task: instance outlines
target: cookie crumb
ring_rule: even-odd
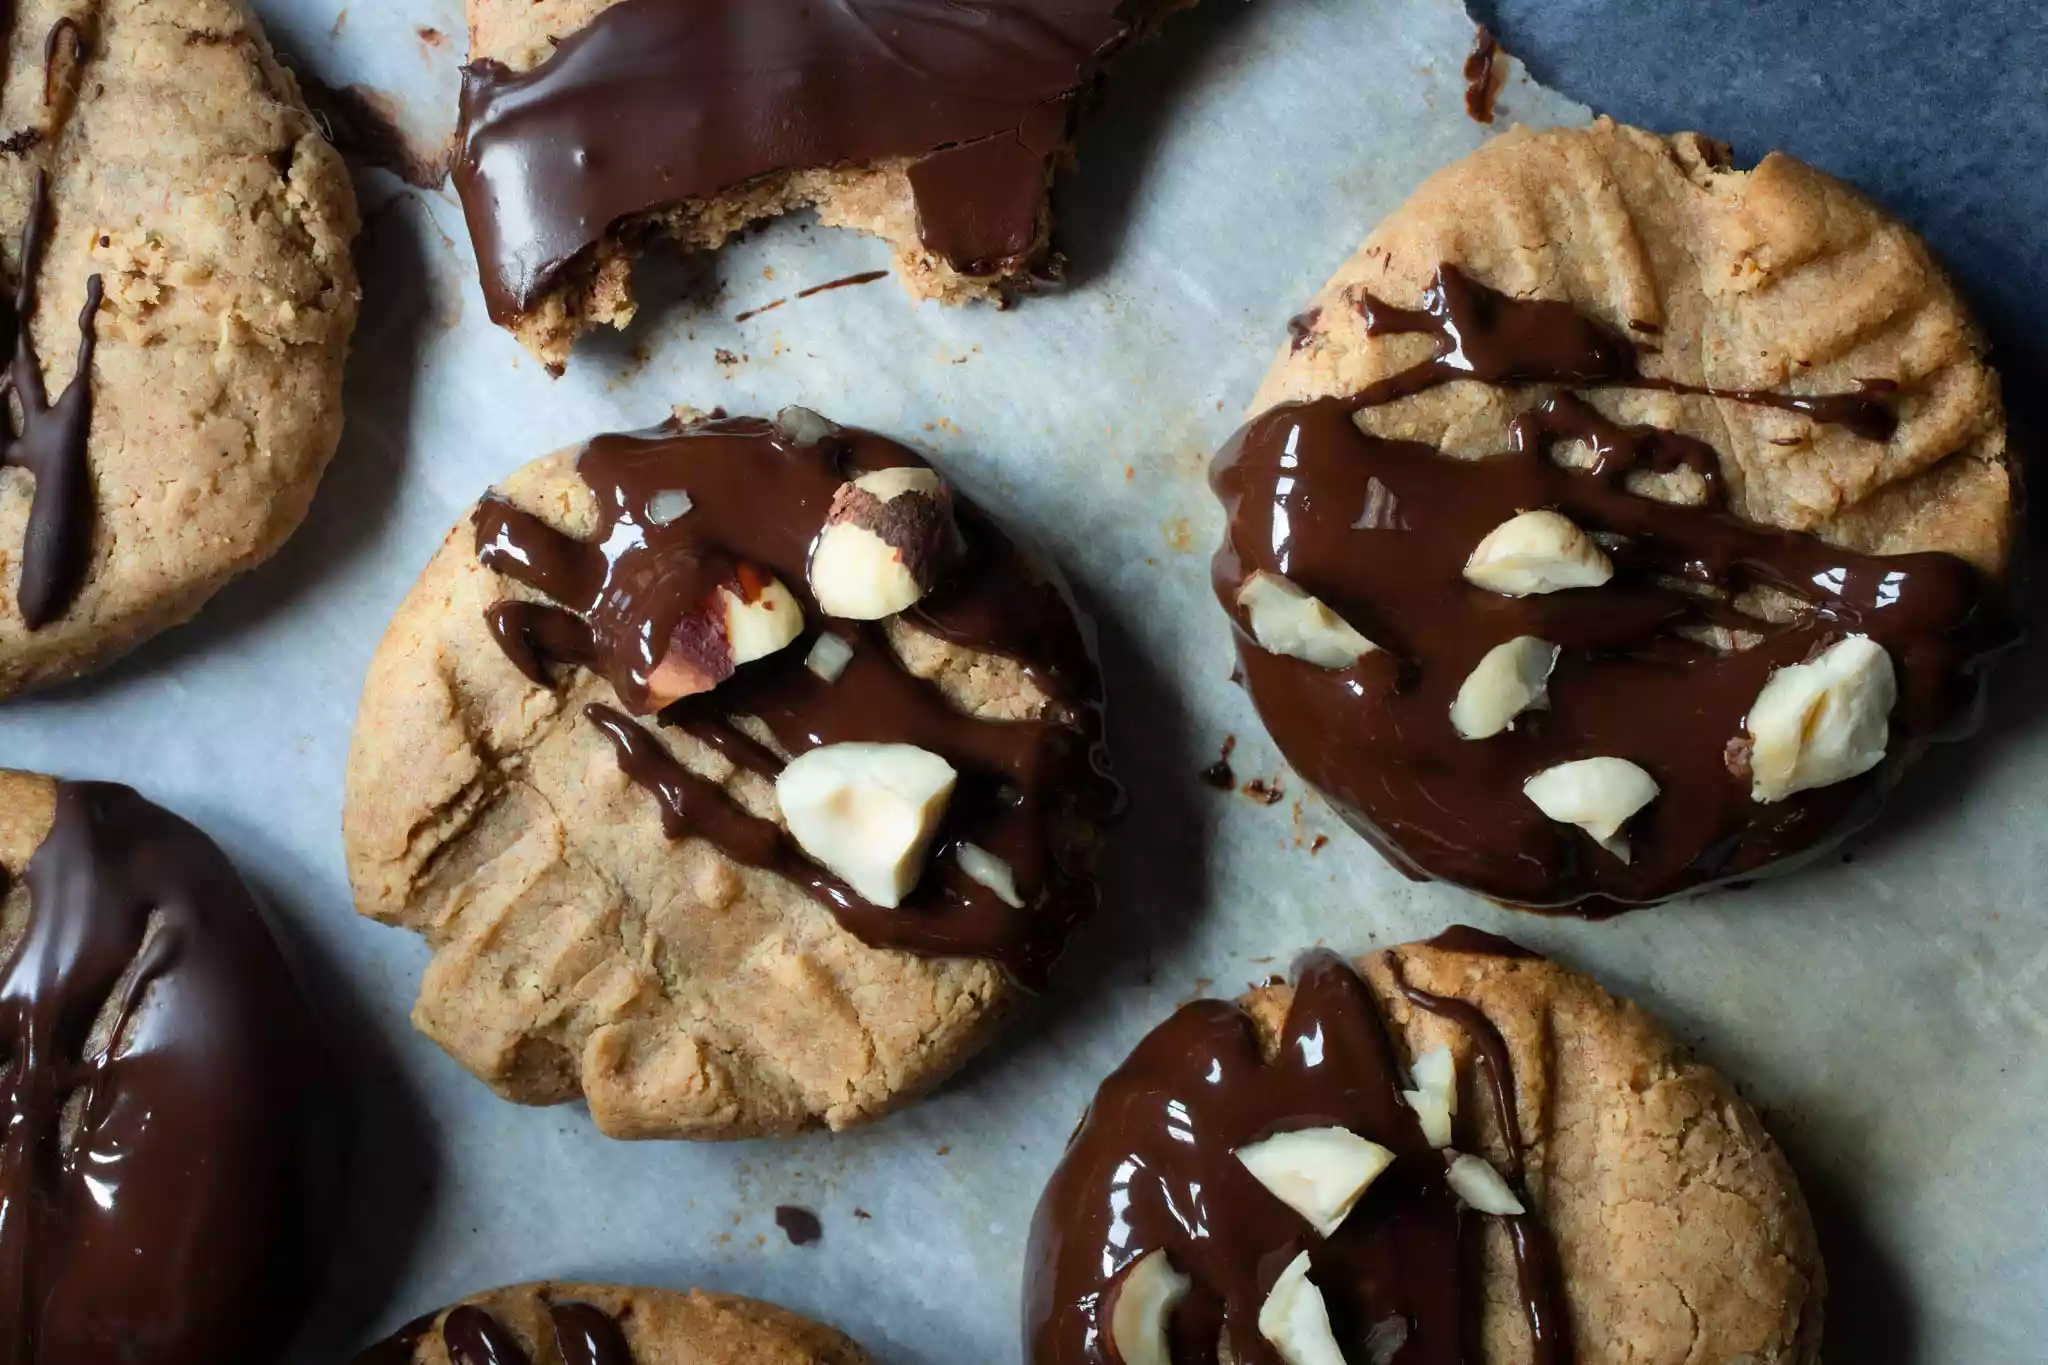
[[[1240,789],[1244,795],[1265,805],[1270,806],[1276,804],[1284,798],[1284,779],[1276,774],[1273,778],[1255,778],[1245,782]]]

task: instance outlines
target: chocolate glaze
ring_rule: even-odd
[[[1509,939],[1468,925],[1459,924],[1451,926],[1425,942],[1425,946],[1442,951],[1524,960],[1541,960],[1541,954]]]
[[[792,840],[674,761],[651,733],[611,706],[592,706],[586,715],[612,742],[626,775],[657,798],[670,837],[703,836],[737,861],[783,874],[803,886],[864,943],[922,953],[991,957],[1028,985],[1041,982],[1068,931],[1093,908],[1094,888],[1083,870],[1066,866],[1058,827],[1108,818],[1120,802],[1101,744],[1099,682],[1072,603],[976,507],[954,497],[965,553],[912,615],[917,624],[956,644],[1012,658],[1060,706],[1066,721],[999,723],[971,719],[899,663],[881,624],[828,619],[810,596],[806,573],[809,549],[842,482],[865,471],[920,462],[909,450],[872,433],[837,428],[816,444],[800,445],[764,420],[730,419],[598,438],[579,457],[577,470],[600,502],[604,539],[579,543],[497,498],[485,499],[475,515],[477,553],[484,564],[554,600],[501,602],[488,613],[492,632],[513,662],[538,683],[551,686],[549,662],[587,665],[608,679],[626,712],[646,711],[649,678],[676,629],[718,588],[764,572],[779,578],[805,610],[806,634],[774,655],[747,665],[713,691],[671,705],[660,717],[764,776],[780,771],[779,757],[732,726],[733,716],[758,717],[790,755],[844,741],[909,742],[944,756],[961,775],[922,884],[895,911],[873,906],[802,855]],[[949,850],[960,841],[976,843],[1011,864],[1025,909],[1014,909],[960,872]],[[854,655],[835,682],[816,678],[803,662],[823,629],[851,644]],[[647,520],[648,501],[659,491],[686,489],[693,510],[662,527]]]
[[[1507,1155],[1506,1179],[1526,1208],[1533,1204],[1527,1189],[1523,1139],[1515,1096],[1512,1061],[1505,1040],[1485,1013],[1467,1000],[1431,994],[1400,981],[1398,963],[1388,959],[1405,998],[1419,1008],[1453,1022],[1471,1038],[1488,1079],[1488,1092]],[[1561,1311],[1562,1277],[1548,1232],[1532,1214],[1502,1216],[1513,1246],[1521,1301],[1532,1342],[1531,1365],[1569,1365],[1572,1355],[1568,1323]],[[1462,925],[1449,932],[1507,945],[1514,952],[1500,956],[1535,957],[1508,941]],[[1442,935],[1430,945],[1441,946]]]
[[[1039,241],[1052,162],[1070,136],[1075,113],[1105,64],[1162,6],[1150,0],[838,0],[825,4],[731,4],[716,0],[623,0],[568,37],[537,67],[519,75],[488,59],[465,67],[456,179],[478,256],[490,316],[501,324],[530,309],[589,248],[638,214],[722,194],[777,172],[906,158],[924,246],[964,274],[994,274],[1027,257]]]
[[[617,1318],[594,1305],[576,1300],[546,1304],[558,1352],[564,1365],[632,1365],[632,1357]],[[447,1311],[438,1329],[453,1365],[533,1365],[531,1356],[503,1324],[481,1307],[466,1304]],[[429,1314],[409,1323],[356,1357],[353,1365],[411,1365],[419,1344],[435,1331],[435,1315]]]
[[[1029,1365],[1106,1365],[1116,1359],[1107,1342],[1112,1296],[1126,1267],[1156,1248],[1195,1283],[1171,1320],[1172,1358],[1180,1365],[1216,1362],[1219,1334],[1227,1331],[1232,1355],[1246,1365],[1282,1365],[1255,1325],[1259,1309],[1279,1273],[1303,1249],[1311,1254],[1311,1278],[1324,1295],[1338,1342],[1352,1361],[1374,1359],[1366,1340],[1390,1318],[1407,1326],[1400,1365],[1460,1365],[1478,1306],[1461,1237],[1465,1217],[1444,1179],[1445,1164],[1399,1093],[1408,1085],[1370,990],[1343,958],[1319,949],[1296,961],[1293,993],[1276,1058],[1267,1063],[1252,1019],[1235,1004],[1210,999],[1189,1004],[1149,1035],[1102,1085],[1037,1206],[1027,1260],[1024,1336]],[[1396,1159],[1327,1241],[1255,1180],[1233,1154],[1238,1148],[1285,1130],[1341,1125],[1396,1152]],[[1545,1323],[1563,1321],[1550,1294],[1528,1310]]]
[[[1782,395],[1692,387],[1639,376],[1632,345],[1560,303],[1509,299],[1445,267],[1421,310],[1362,301],[1373,331],[1422,331],[1438,338],[1434,356],[1348,397],[1284,404],[1247,423],[1217,458],[1211,477],[1230,522],[1213,567],[1216,594],[1236,621],[1236,589],[1254,569],[1284,573],[1383,647],[1347,670],[1328,670],[1259,650],[1238,622],[1241,666],[1254,701],[1288,760],[1387,856],[1412,874],[1446,879],[1515,905],[1605,914],[1741,875],[1840,837],[1870,817],[1904,758],[1971,715],[1987,657],[2013,639],[1994,592],[1966,563],[1940,553],[1874,557],[1832,547],[1813,537],[1750,524],[1719,510],[1668,505],[1626,491],[1629,471],[1691,469],[1719,499],[1718,463],[1706,445],[1673,433],[1613,423],[1567,391],[1540,397],[1512,423],[1510,450],[1479,462],[1448,459],[1426,445],[1370,437],[1353,421],[1359,410],[1460,378],[1502,384],[1652,387],[1799,410],[1874,437],[1892,430],[1885,385],[1873,381],[1856,394]],[[1753,803],[1738,745],[1749,705],[1774,669],[1800,661],[1847,633],[1864,633],[1888,649],[1901,681],[1888,762],[1862,777],[1765,805]],[[1610,543],[1617,576],[1606,587],[1510,599],[1465,583],[1461,571],[1472,548],[1494,527],[1529,508],[1553,508]],[[1525,779],[1559,762],[1613,754],[1644,766],[1662,793],[1626,830],[1634,861],[1622,863],[1574,828],[1549,821],[1521,792]],[[1511,732],[1478,742],[1459,739],[1447,717],[1460,684],[1491,647],[1525,633],[1561,646],[1546,710],[1524,714]],[[1775,587],[1804,605],[1788,624],[1768,624],[1729,605],[1743,588]],[[1674,633],[1714,626],[1753,633],[1756,647],[1723,653]],[[1593,468],[1565,468],[1549,458],[1566,441],[1592,448]]]
[[[18,604],[25,625],[32,631],[51,621],[70,605],[83,581],[90,556],[93,526],[93,498],[87,452],[92,406],[91,370],[96,337],[94,322],[102,297],[101,275],[90,275],[78,323],[80,337],[73,377],[54,403],[49,402],[31,332],[49,216],[47,178],[38,170],[20,250],[19,275],[11,304],[0,300],[0,344],[10,355],[0,376],[0,402],[10,393],[20,404],[21,430],[15,433],[11,419],[0,419],[0,467],[18,467],[33,475],[35,486],[21,557]],[[62,25],[48,37],[53,53]]]
[[[324,1212],[335,1174],[329,1120],[318,1106],[324,1056],[311,1019],[251,898],[221,851],[194,828],[121,786],[59,783],[54,824],[25,869],[29,916],[0,976],[0,1121],[0,1363],[62,1365],[95,1360],[141,1365],[256,1365],[280,1356],[307,1301],[324,1254]],[[111,1001],[115,1020],[104,1043],[94,1030]]]
[[[1636,344],[1561,301],[1521,299],[1490,289],[1451,265],[1441,265],[1418,309],[1396,308],[1361,292],[1355,301],[1371,335],[1420,333],[1436,340],[1434,356],[1367,387],[1356,396],[1358,406],[1373,406],[1464,378],[1493,384],[1554,383],[1578,387],[1623,387],[1708,397],[1798,412],[1874,441],[1889,441],[1898,419],[1889,401],[1897,386],[1890,380],[1862,380],[1856,392],[1807,395],[1695,385],[1640,374]]]

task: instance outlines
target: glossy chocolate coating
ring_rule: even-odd
[[[91,371],[96,337],[95,320],[102,298],[101,276],[90,275],[78,324],[80,336],[73,377],[53,403],[49,400],[29,327],[36,311],[37,285],[48,229],[49,206],[46,175],[37,171],[22,241],[18,277],[11,302],[0,296],[0,347],[9,355],[0,377],[0,400],[11,394],[20,405],[21,421],[18,433],[11,417],[0,415],[0,467],[19,467],[34,476],[34,493],[21,554],[17,601],[25,626],[35,630],[62,614],[81,588],[89,560],[94,526],[93,490],[86,458],[92,410]],[[54,53],[66,28],[62,23],[48,35],[49,52]],[[76,25],[69,26],[72,43],[78,43]]]
[[[1235,621],[1246,688],[1288,761],[1399,867],[1520,906],[1608,913],[1750,873],[1839,838],[1871,816],[1904,760],[1972,714],[1986,658],[2013,639],[1994,590],[1965,562],[1939,553],[1876,557],[1832,547],[1815,537],[1749,524],[1713,507],[1677,507],[1628,492],[1628,471],[1691,469],[1719,499],[1718,463],[1708,446],[1679,434],[1612,423],[1570,392],[1537,393],[1512,425],[1510,450],[1480,461],[1453,460],[1422,444],[1370,437],[1353,420],[1359,410],[1460,378],[1503,384],[1657,387],[1792,408],[1878,436],[1892,430],[1882,384],[1850,394],[1774,395],[1695,388],[1639,377],[1632,345],[1558,303],[1507,299],[1446,268],[1420,311],[1362,303],[1376,331],[1426,331],[1438,337],[1437,355],[1349,397],[1282,404],[1245,425],[1217,458],[1211,480],[1230,521],[1213,566],[1215,594]],[[1753,802],[1742,748],[1748,709],[1770,674],[1856,632],[1888,649],[1900,681],[1888,761],[1865,775],[1768,804]],[[1553,508],[1608,543],[1616,574],[1606,586],[1509,599],[1464,581],[1470,551],[1495,527],[1530,508]],[[1523,782],[1552,765],[1598,755],[1622,757],[1648,770],[1662,794],[1625,829],[1633,860],[1624,863],[1575,828],[1550,821],[1523,793]],[[1258,569],[1285,574],[1382,647],[1350,668],[1331,670],[1259,649],[1245,628],[1235,594]],[[1463,740],[1447,719],[1460,685],[1490,648],[1523,634],[1561,646],[1546,709],[1524,713],[1507,734]],[[1802,605],[1789,622],[1773,624],[1735,610],[1731,598],[1749,587],[1776,588]],[[1674,632],[1719,627],[1760,636],[1754,647],[1722,652]],[[1550,453],[1567,441],[1592,450],[1591,468],[1565,468]]]
[[[747,812],[715,785],[688,772],[620,709],[593,705],[587,716],[612,742],[626,775],[657,798],[670,837],[704,837],[739,862],[780,872],[802,886],[865,943],[928,954],[990,957],[1027,984],[1040,983],[1071,927],[1092,910],[1096,893],[1085,869],[1065,866],[1064,828],[1104,821],[1120,803],[1100,742],[1100,686],[1077,615],[1064,592],[972,505],[953,498],[965,551],[911,618],[950,643],[1014,659],[1063,712],[1063,721],[980,721],[957,710],[934,684],[909,673],[888,645],[882,624],[825,617],[810,594],[805,566],[839,485],[865,471],[921,463],[908,449],[870,433],[841,428],[804,445],[764,420],[728,419],[596,439],[579,456],[578,472],[598,498],[604,533],[581,543],[494,497],[480,505],[475,520],[481,562],[552,599],[498,603],[489,620],[508,656],[536,681],[550,686],[549,661],[587,665],[607,678],[627,712],[648,708],[648,681],[677,631],[721,586],[743,591],[749,574],[772,573],[801,603],[806,631],[795,642],[659,716],[752,770],[772,777],[781,760],[732,725],[733,716],[757,717],[792,756],[826,744],[854,741],[911,743],[945,757],[960,777],[921,884],[894,911],[870,904],[805,856],[778,827]],[[990,851],[1011,865],[1024,907],[1017,910],[960,871],[949,850],[964,840]],[[819,679],[804,663],[818,633],[829,630],[851,645],[852,657],[835,681]],[[667,490],[687,491],[692,510],[663,526],[649,520],[650,499]]]
[[[558,1352],[564,1365],[632,1365],[633,1358],[617,1319],[594,1305],[576,1300],[546,1305]],[[463,1304],[444,1313],[437,1328],[453,1365],[532,1365],[532,1359],[509,1330],[490,1313],[476,1305]],[[419,1343],[437,1330],[434,1314],[413,1321],[356,1357],[355,1365],[411,1365]]]
[[[1146,1038],[1102,1085],[1037,1206],[1027,1257],[1024,1332],[1028,1365],[1111,1365],[1110,1316],[1121,1276],[1139,1257],[1160,1248],[1193,1286],[1170,1320],[1175,1365],[1210,1365],[1225,1334],[1234,1359],[1247,1365],[1282,1365],[1279,1355],[1257,1330],[1258,1312],[1279,1273],[1304,1249],[1346,1359],[1370,1361],[1373,1333],[1405,1329],[1401,1365],[1458,1365],[1466,1360],[1477,1303],[1463,1231],[1476,1225],[1447,1188],[1444,1157],[1430,1146],[1400,1092],[1409,1086],[1370,989],[1344,958],[1318,949],[1295,963],[1293,995],[1275,1058],[1267,1061],[1251,1016],[1232,1003],[1205,999],[1184,1007]],[[1258,1182],[1233,1154],[1277,1132],[1335,1125],[1390,1148],[1396,1158],[1328,1240]],[[1562,1324],[1553,1278],[1525,1280],[1530,1320]],[[1569,1361],[1569,1344],[1555,1331],[1543,1365]]]
[[[118,1361],[133,1365],[261,1365],[283,1354],[324,1260],[325,1217],[337,1150],[319,1093],[325,1062],[312,1020],[252,899],[219,849],[189,825],[121,786],[59,783],[53,827],[25,868],[29,916],[0,977],[0,1040],[9,1062],[0,1080],[0,1361],[15,1365]],[[110,1001],[116,1006],[111,1031],[97,1028]]]
[[[685,201],[710,199],[767,175],[811,167],[858,166],[905,157],[925,248],[963,273],[981,276],[1010,268],[1037,243],[1053,158],[1065,147],[1076,112],[1102,66],[1160,5],[1139,0],[839,0],[815,5],[789,0],[626,0],[605,10],[531,70],[517,75],[496,61],[466,67],[455,179],[475,244],[490,316],[501,324],[532,308],[572,261],[627,219]]]

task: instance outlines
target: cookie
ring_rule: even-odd
[[[662,238],[686,250],[713,250],[750,223],[810,206],[827,225],[854,228],[890,243],[900,280],[915,298],[1004,300],[1048,255],[1048,186],[1104,65],[1187,0],[1004,0],[976,6],[970,19],[933,0],[766,9],[711,0],[570,0],[547,6],[480,0],[469,7],[472,61],[465,70],[455,177],[475,248],[489,315],[543,362],[558,369],[585,328],[631,321],[631,262],[645,243]]]
[[[1727,1080],[1688,1056],[1651,1016],[1579,974],[1498,938],[1464,927],[1352,963],[1320,949],[1236,1002],[1198,1000],[1157,1028],[1103,1084],[1037,1207],[1026,1265],[1025,1356],[1030,1365],[1166,1361],[1263,1365],[1289,1360],[1541,1363],[1813,1362],[1819,1354],[1825,1279],[1808,1211],[1787,1162]]]
[[[0,1108],[0,1292],[0,1342],[22,1363],[118,1359],[136,1365],[255,1365],[276,1359],[292,1336],[324,1261],[338,1150],[324,1096],[325,1057],[312,1017],[251,897],[222,852],[198,830],[120,785],[67,782],[0,769],[0,1042],[9,1054]]]
[[[732,1295],[549,1281],[503,1288],[468,1298],[451,1308],[419,1318],[357,1357],[355,1365],[525,1365],[558,1359],[565,1365],[865,1365],[870,1357],[845,1335],[776,1306]]]
[[[1850,188],[1781,155],[1739,172],[1718,146],[1690,133],[1667,139],[1602,121],[1586,128],[1510,132],[1431,178],[1372,234],[1297,320],[1243,427],[1211,470],[1229,525],[1213,567],[1215,593],[1235,625],[1245,687],[1285,756],[1360,832],[1410,876],[1448,880],[1510,905],[1607,914],[1812,858],[1867,821],[1925,744],[1968,728],[1989,658],[2014,640],[2002,576],[2011,549],[2016,491],[1998,386],[1975,326],[1922,243]]]
[[[358,221],[349,179],[251,15],[235,0],[81,4],[32,0],[16,9],[0,102],[0,219],[15,296],[0,311],[12,356],[4,382],[21,402],[19,434],[0,437],[0,696],[81,674],[192,615],[223,583],[271,555],[300,521],[339,436],[341,372],[358,302],[350,249]]]
[[[928,1089],[981,1044],[1002,1014],[1042,981],[1070,930],[1095,907],[1094,850],[1121,797],[1104,773],[1098,677],[1079,618],[1060,584],[904,446],[792,408],[775,420],[680,418],[652,431],[602,437],[519,470],[454,529],[397,614],[371,666],[350,757],[343,829],[360,911],[424,934],[433,946],[413,1022],[505,1098],[538,1105],[585,1097],[598,1128],[616,1137],[731,1138],[864,1122]]]

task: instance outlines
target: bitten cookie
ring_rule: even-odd
[[[1988,659],[2013,641],[2001,579],[2012,539],[2015,491],[1997,382],[1971,319],[1920,241],[1851,189],[1782,155],[1738,172],[1718,146],[1690,133],[1667,139],[1602,121],[1586,128],[1508,133],[1431,178],[1373,233],[1296,321],[1244,427],[1218,457],[1211,479],[1229,517],[1214,587],[1235,628],[1246,688],[1286,757],[1348,820],[1410,876],[1446,879],[1512,905],[1609,913],[1812,857],[1866,821],[1925,744],[1968,727]]]
[[[646,242],[664,238],[687,250],[712,250],[752,222],[812,206],[825,224],[856,229],[889,242],[901,281],[916,298],[1004,300],[1048,255],[1048,186],[1105,64],[1189,0],[994,0],[967,11],[930,1],[765,7],[710,0],[566,0],[546,6],[479,0],[469,6],[472,62],[465,70],[456,179],[471,232],[490,316],[543,362],[559,369],[582,330],[631,321],[630,264]]]
[[[1690,1058],[1649,1015],[1582,976],[1493,936],[1461,928],[1352,963],[1323,950],[1298,960],[1291,984],[1275,981],[1233,1002],[1199,1000],[1156,1029],[1103,1085],[1040,1201],[1027,1258],[1024,1353],[1030,1365],[1152,1365],[1219,1360],[1244,1365],[1579,1361],[1583,1365],[1783,1365],[1818,1359],[1825,1280],[1810,1219],[1791,1170],[1750,1109],[1721,1076]]]
[[[310,1014],[252,899],[221,851],[199,831],[122,786],[59,781],[0,769],[0,1046],[6,1050],[0,1122],[0,1349],[25,1365],[106,1359],[141,1365],[261,1365],[276,1359],[291,1338],[325,1260],[339,1149],[323,1049]]]
[[[562,1282],[542,1282],[490,1291],[414,1321],[357,1357],[355,1365],[522,1365],[560,1360],[561,1365],[868,1365],[869,1356],[843,1334],[773,1305],[730,1295]]]
[[[341,372],[358,302],[350,249],[358,222],[349,178],[246,8],[232,0],[89,0],[77,3],[30,0],[15,9],[0,104],[0,226],[15,298],[0,305],[10,362],[4,382],[19,401],[22,421],[0,425],[0,696],[83,673],[192,614],[225,582],[271,555],[300,521],[339,436]]]
[[[612,1136],[726,1138],[858,1123],[920,1094],[965,1060],[1022,992],[1040,984],[1070,929],[1094,907],[1093,850],[1120,797],[1102,771],[1099,676],[1064,588],[904,446],[789,408],[776,421],[680,419],[650,432],[602,437],[519,470],[455,529],[399,610],[371,666],[350,758],[344,825],[350,872],[363,913],[422,932],[436,948],[413,1015],[416,1025],[506,1098],[539,1105],[585,1096],[598,1127]]]

